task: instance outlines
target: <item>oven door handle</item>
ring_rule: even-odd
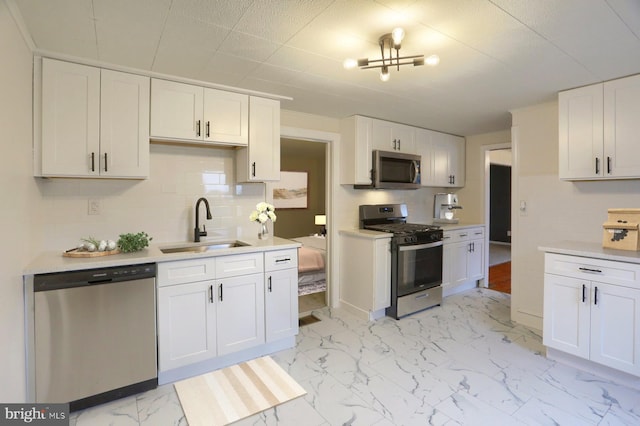
[[[441,241],[430,243],[425,244],[409,245],[403,245],[399,246],[399,251],[412,251],[431,248],[432,248],[444,245],[443,244],[444,243]]]

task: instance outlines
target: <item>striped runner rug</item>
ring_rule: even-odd
[[[226,425],[304,395],[306,391],[277,364],[268,356],[266,356],[174,383],[174,385],[187,420],[189,426],[197,426]]]

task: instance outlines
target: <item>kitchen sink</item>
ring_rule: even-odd
[[[165,254],[178,253],[200,253],[217,250],[249,246],[249,244],[244,242],[235,240],[236,241],[229,241],[211,242],[187,245],[171,246],[160,248],[160,251]]]

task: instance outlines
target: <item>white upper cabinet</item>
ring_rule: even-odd
[[[561,179],[574,180],[615,179],[627,179],[640,177],[640,102],[640,75],[628,77],[566,91],[559,93],[559,175]]]
[[[417,133],[417,152],[421,155],[422,159],[421,165],[422,169],[422,186],[437,187],[463,187],[465,184],[465,139],[462,137],[424,129],[419,129]]]
[[[280,101],[251,96],[250,101],[249,132],[249,143],[247,147],[240,148],[236,154],[236,161],[237,181],[242,182],[248,182],[255,181],[259,182],[280,180]]]
[[[96,68],[53,60],[44,58],[42,65],[42,176],[80,176],[84,175],[98,176],[99,170],[96,163],[99,159],[100,115],[100,69]]]
[[[150,79],[147,77],[102,69],[101,76],[100,140],[101,164],[100,174],[104,176],[123,177],[147,177],[149,168],[149,105]]]
[[[465,139],[462,137],[396,123],[356,115],[342,120],[341,125],[341,169],[340,184],[371,185],[372,154],[373,150],[392,151],[421,155],[421,178],[422,186],[441,187],[463,187],[465,183]]]
[[[604,83],[604,164],[605,176],[616,178],[623,178],[640,177],[640,75],[611,81]]]
[[[207,88],[183,83],[157,79],[152,79],[151,86],[151,135],[153,139],[237,145],[247,145],[248,141],[249,99],[248,95]]]
[[[192,140],[203,140],[202,122],[204,103],[203,104],[204,91],[202,87],[163,80],[151,79],[151,117],[150,132],[152,138],[162,138]]]
[[[367,185],[372,183],[371,179],[373,140],[373,119],[361,116],[352,116],[341,120],[341,157],[340,184],[350,184]]]
[[[148,176],[149,162],[149,78],[141,76],[44,58],[42,62],[42,85],[36,87],[36,96],[41,92],[41,123],[40,132],[36,132],[36,144],[40,140],[39,150],[41,157],[35,162],[42,165],[38,175],[53,177],[91,177],[144,178]]]
[[[599,84],[559,93],[559,173],[561,179],[581,179],[599,177],[603,176],[602,154],[603,148],[603,86]]]
[[[374,119],[372,121],[372,145],[373,149],[387,151],[399,152],[413,154],[416,152],[416,128],[407,125]]]

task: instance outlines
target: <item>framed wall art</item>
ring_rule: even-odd
[[[276,209],[304,209],[308,208],[308,172],[301,172],[281,171],[280,176],[280,182],[273,182],[273,203]]]

